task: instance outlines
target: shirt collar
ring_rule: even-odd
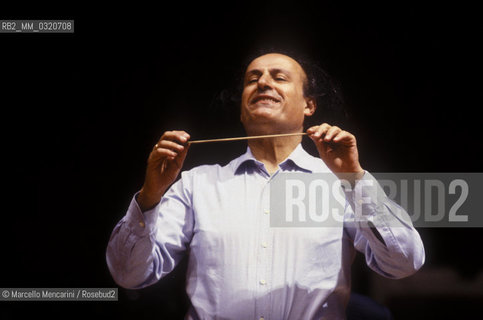
[[[279,166],[282,170],[287,171],[292,171],[319,172],[331,172],[324,162],[319,158],[311,155],[305,151],[301,144],[298,144],[296,148],[292,152]],[[257,160],[252,153],[248,146],[245,153],[239,157],[233,160],[230,164],[234,172],[237,173],[251,163],[261,167],[263,163]]]

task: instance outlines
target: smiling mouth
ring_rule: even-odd
[[[251,102],[253,104],[260,103],[258,102],[265,104],[280,103],[280,100],[277,99],[273,97],[264,95],[262,95],[254,98]]]

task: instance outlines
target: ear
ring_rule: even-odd
[[[316,102],[314,98],[307,97],[305,98],[306,104],[304,110],[304,115],[307,116],[312,116],[315,112],[317,107]]]

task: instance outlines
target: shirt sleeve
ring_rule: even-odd
[[[137,193],[131,201],[126,214],[115,227],[111,235],[106,252],[107,265],[116,283],[123,287],[132,289],[146,287],[154,283],[173,270],[183,256],[192,237],[193,221],[193,211],[191,207],[191,196],[190,185],[187,173],[183,172],[181,177],[165,194],[158,205],[149,211],[142,212],[136,200]]]
[[[425,262],[425,253],[423,244],[419,234],[413,226],[410,217],[406,211],[386,196],[385,192],[374,177],[367,170],[362,179],[357,182],[354,188],[346,188],[344,192],[347,200],[345,218],[345,229],[353,241],[354,247],[365,255],[367,265],[376,272],[388,278],[402,278],[414,274]]]

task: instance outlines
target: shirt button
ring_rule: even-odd
[[[365,202],[361,199],[359,200],[358,201],[359,205],[361,205]]]
[[[144,228],[145,227],[145,223],[142,221],[140,221],[139,224],[140,227]]]
[[[269,210],[267,209],[265,209],[264,212],[265,214],[269,214]]]
[[[261,244],[263,248],[267,248],[267,246],[268,246],[266,242],[262,242],[262,244]]]
[[[267,284],[266,283],[266,281],[262,279],[261,281],[260,279],[260,284],[263,285]]]

